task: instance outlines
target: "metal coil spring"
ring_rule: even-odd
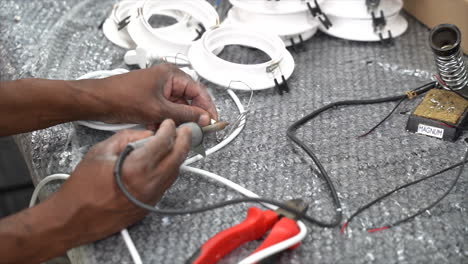
[[[446,89],[453,90],[460,90],[468,86],[468,78],[467,67],[464,60],[461,50],[458,50],[458,52],[448,56],[435,55],[435,60],[438,71],[441,79],[446,83],[441,85]]]

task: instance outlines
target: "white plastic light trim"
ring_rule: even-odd
[[[234,26],[237,25],[254,28],[261,31],[266,31],[279,36],[284,42],[286,46],[292,45],[291,38],[293,38],[295,43],[300,43],[299,35],[301,35],[303,41],[304,41],[312,37],[316,32],[320,23],[312,16],[308,10],[301,12],[282,14],[269,14],[257,13],[257,10],[244,10],[234,7],[228,12],[228,15],[223,23],[230,24]]]
[[[351,40],[358,41],[380,41],[379,35],[374,31],[373,24],[372,20],[347,19],[337,18],[332,16],[328,16],[333,26],[327,30],[320,26],[320,30],[325,33],[335,37]],[[407,20],[401,15],[398,14],[390,17],[386,17],[387,24],[385,28],[382,32],[382,36],[387,39],[388,35],[388,30],[390,30],[393,37],[397,37],[403,34],[406,30],[408,26]]]
[[[181,54],[173,55],[167,55],[167,56],[157,53],[156,50],[149,49],[149,50],[138,46],[135,50],[128,50],[124,57],[124,62],[128,65],[138,65],[142,69],[146,68],[151,65],[155,61],[166,61],[166,62],[178,65],[190,65],[190,63],[185,55]]]
[[[201,23],[207,30],[219,25],[219,17],[214,7],[204,0],[199,0],[157,1],[147,0],[137,11],[136,19],[132,19],[128,27],[128,32],[137,46],[149,50],[156,49],[159,55],[170,55],[174,56],[178,54],[186,55],[195,38],[198,36],[196,29],[200,30],[197,23]],[[187,14],[190,19],[182,23],[175,24],[170,28],[163,28],[155,29],[150,26],[148,22],[149,17],[153,14],[168,11],[175,11]]]
[[[118,28],[119,28],[118,23],[127,17],[131,16],[135,13],[139,3],[138,1],[128,0],[124,0],[114,5],[112,12],[109,18],[106,19],[103,25],[103,32],[106,37],[112,42],[117,45],[123,48],[130,49],[135,47],[135,44],[129,35],[126,27],[119,31]]]
[[[297,34],[284,36],[280,36],[280,37],[283,41],[287,47],[289,47],[293,45],[293,43],[291,40],[291,38],[294,42],[294,44],[297,44],[301,42],[300,36],[302,37],[302,41],[305,41],[311,38],[315,35],[319,28],[318,24],[317,27],[315,27],[307,31]]]
[[[323,12],[330,16],[343,18],[356,19],[372,19],[372,16],[365,3],[365,1],[359,0],[326,0],[321,6]],[[384,12],[385,16],[392,16],[398,14],[403,7],[403,0],[382,0],[379,5],[375,12],[376,16],[380,16],[380,9]]]
[[[328,0],[322,5],[322,9],[327,15],[333,26],[326,30],[322,25],[319,26],[320,30],[327,34],[340,38],[358,41],[381,41],[377,31],[375,31],[371,14],[367,9],[364,1],[358,0]],[[383,10],[386,21],[386,25],[381,31],[383,39],[388,37],[388,30],[390,30],[393,37],[397,37],[403,34],[408,27],[408,23],[404,17],[400,14],[403,4],[401,0],[390,0],[386,1],[381,1],[379,6],[374,12],[377,18],[381,16],[380,10]]]
[[[138,9],[142,6],[143,2],[142,1],[128,0],[124,0],[115,5],[109,18],[107,18],[103,25],[104,35],[115,44],[126,49],[134,49],[136,46],[128,31],[128,25],[119,30],[119,23],[126,19],[130,22],[136,18]],[[189,19],[189,15],[179,11],[167,10],[154,10],[153,14],[169,16],[177,20],[177,23],[166,27],[154,28],[152,30],[160,34],[167,34],[171,32],[179,32],[180,28],[184,28]]]
[[[313,8],[314,6],[314,0],[291,0],[271,1],[237,0],[230,0],[231,4],[235,7],[240,9],[253,11],[257,13],[266,14],[280,15],[285,14],[300,13],[298,12],[308,11],[307,3],[310,2]],[[317,0],[317,4],[322,5],[320,4],[326,0]]]
[[[189,51],[188,57],[194,70],[201,76],[211,82],[221,86],[239,90],[259,90],[274,87],[276,78],[282,84],[281,75],[287,79],[291,76],[294,69],[294,60],[290,53],[287,51],[283,42],[278,36],[270,33],[254,30],[244,27],[238,27],[223,25],[204,34],[201,40],[194,43]],[[246,65],[229,62],[217,57],[212,51],[227,45],[238,45],[256,48],[266,53],[272,60],[260,64]]]

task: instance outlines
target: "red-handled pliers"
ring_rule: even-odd
[[[295,220],[296,216],[281,209],[275,211],[269,210],[264,211],[256,207],[249,207],[246,219],[241,223],[218,233],[203,244],[199,250],[193,254],[191,258],[187,260],[186,264],[214,264],[230,252],[247,242],[260,239],[267,231],[271,229],[270,233],[263,242],[252,254],[288,239],[298,234],[300,231]],[[302,212],[306,211],[308,206],[300,199],[286,201],[286,204],[295,209]],[[299,243],[289,249],[293,249],[300,245]]]

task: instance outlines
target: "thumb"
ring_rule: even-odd
[[[168,113],[168,117],[174,120],[178,124],[189,122],[193,122],[197,123],[201,126],[206,126],[210,124],[211,119],[209,113],[201,108],[189,105],[180,104],[169,102],[167,109]]]

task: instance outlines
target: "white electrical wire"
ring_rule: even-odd
[[[235,139],[241,132],[244,129],[246,121],[244,118],[239,124],[237,129],[236,129],[225,139],[218,144],[213,147],[206,150],[206,154],[207,156],[214,153],[227,145]],[[242,116],[245,110],[240,100],[235,93],[231,90],[227,90],[228,93],[231,97],[235,103],[238,108],[239,112]],[[182,164],[184,165],[189,165],[204,158],[203,156],[199,154],[188,159]]]
[[[307,234],[307,229],[305,225],[302,221],[297,221],[300,231],[297,235],[274,245],[264,249],[240,261],[238,264],[252,264],[257,262],[267,257],[287,249],[295,245],[304,239]],[[245,188],[225,178],[218,175],[201,169],[186,166],[182,165],[181,170],[201,175],[219,182],[236,191],[248,197],[255,198],[260,198],[260,196]],[[272,210],[275,210],[279,207],[272,205],[263,203],[266,207]]]
[[[180,170],[193,173],[201,175],[207,178],[212,179],[223,184],[232,189],[244,195],[244,196],[258,198],[259,196],[253,192],[243,187],[238,184],[231,181],[230,180],[213,173],[197,168],[191,167],[184,165],[182,165]],[[273,210],[276,210],[277,208],[276,206],[268,204],[265,204],[265,206]]]
[[[303,240],[307,233],[307,228],[301,221],[297,221],[300,231],[296,236],[267,248],[260,251],[239,262],[239,264],[251,264],[260,261],[260,260],[291,247]],[[251,191],[225,178],[210,172],[200,169],[182,165],[181,170],[201,175],[219,182],[236,191],[248,197],[259,198],[259,196]],[[54,174],[43,179],[36,187],[33,193],[29,207],[34,206],[37,200],[38,195],[42,188],[49,182],[57,180],[65,180],[69,178],[69,174]],[[143,263],[134,243],[127,229],[121,230],[121,235],[128,249],[135,264],[141,264]],[[276,210],[278,206],[267,204],[263,205],[272,210]]]
[[[121,235],[128,249],[135,264],[142,264],[141,256],[140,256],[132,239],[127,229],[121,230]],[[206,151],[206,155],[212,154],[227,145],[231,142],[238,136],[245,126],[245,119],[240,122],[240,123],[237,129],[231,133],[228,137],[218,144],[211,148]],[[35,189],[30,203],[30,207],[36,203],[37,197],[40,191],[45,185],[51,181],[62,179],[65,180],[70,176],[66,174],[55,174],[45,178],[39,182]],[[245,110],[240,100],[236,94],[231,90],[226,90],[231,97],[235,103],[239,111],[241,115]],[[92,75],[88,74],[81,77],[84,78],[95,78],[96,76],[107,75],[109,74],[109,71],[96,71]],[[197,155],[193,157],[188,159],[184,163],[184,165],[188,165],[204,158],[202,155]],[[119,73],[125,73],[124,70],[117,69],[112,72]]]
[[[122,229],[120,233],[130,253],[134,264],[141,264],[143,263],[140,255],[127,229],[125,228],[126,229]]]
[[[36,203],[38,199],[38,196],[42,188],[47,184],[52,181],[60,180],[64,180],[68,179],[69,175],[67,174],[54,174],[45,178],[39,182],[34,191],[32,195],[30,200],[29,207],[33,207]]]
[[[43,187],[47,184],[52,181],[61,180],[66,180],[71,176],[67,174],[53,174],[41,180],[35,188],[30,201],[29,207],[33,207],[36,203],[38,199],[38,196]],[[143,263],[134,243],[127,229],[123,229],[120,233],[121,233],[123,239],[131,255],[134,264],[141,264]]]
[[[276,244],[260,251],[240,261],[238,264],[252,264],[257,262],[269,256],[273,255],[278,252],[285,250],[295,245],[304,239],[307,234],[307,228],[302,221],[297,221],[300,230],[299,234],[293,237]]]

